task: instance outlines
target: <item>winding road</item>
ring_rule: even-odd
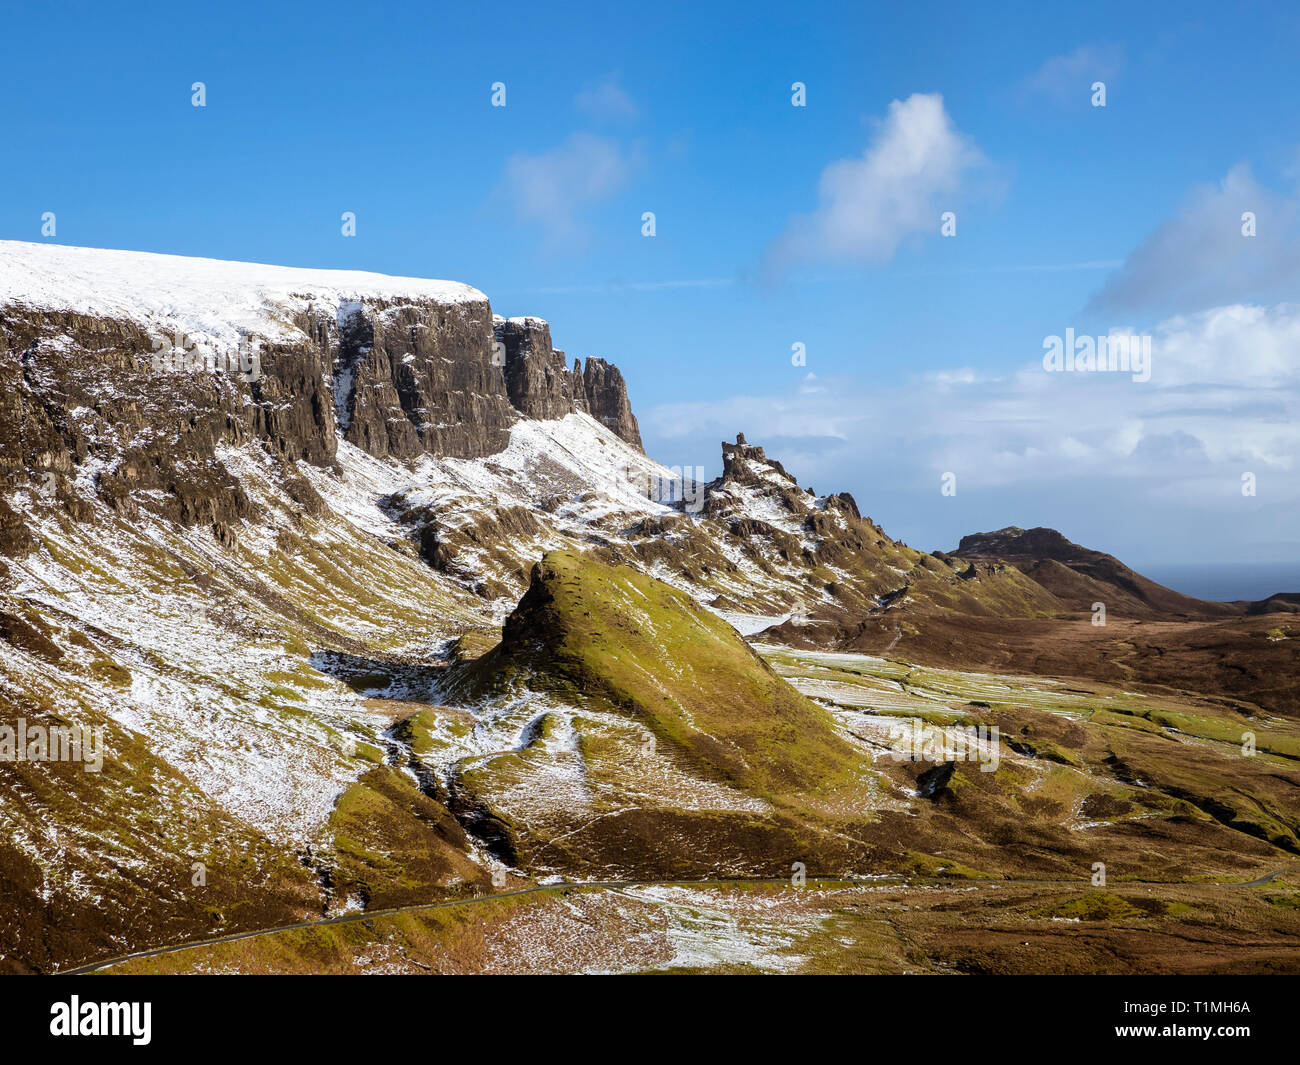
[[[561,883],[536,885],[497,893],[355,913],[230,934],[134,952],[59,971],[58,975],[84,975],[105,970],[129,961],[150,958],[282,932],[365,921],[407,913],[423,912],[466,906],[539,893],[564,893],[587,890],[623,890],[646,887],[724,888],[755,884],[790,884],[792,879],[788,876],[693,880],[567,881]],[[1088,880],[991,879],[954,881],[936,878],[882,876],[867,878],[839,878],[809,877],[804,887],[852,887],[898,885],[912,887],[951,886],[958,883],[963,887],[1008,885],[1090,887]],[[1300,871],[1300,865],[1290,865],[1250,881],[1124,881],[1115,886],[1132,887],[1218,886],[1244,888],[1262,886],[1289,872]]]

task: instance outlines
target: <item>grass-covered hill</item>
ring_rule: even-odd
[[[829,714],[784,682],[727,622],[701,607],[681,591],[629,568],[610,566],[573,550],[549,552],[533,569],[530,587],[504,625],[501,643],[475,663],[466,679],[469,694],[481,695],[516,683],[573,701],[599,700],[647,725],[658,741],[686,753],[704,775],[771,797],[817,789],[848,774],[860,756],[837,734]]]

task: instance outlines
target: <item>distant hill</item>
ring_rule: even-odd
[[[1040,527],[1027,530],[1013,526],[994,531],[964,536],[953,555],[972,560],[996,560],[1013,565],[1074,610],[1090,611],[1094,602],[1105,602],[1108,611],[1119,611],[1128,616],[1146,618],[1205,618],[1300,611],[1300,594],[1283,593],[1258,602],[1245,601],[1226,603],[1203,600],[1178,593],[1137,573],[1114,556],[1078,545],[1053,529]]]

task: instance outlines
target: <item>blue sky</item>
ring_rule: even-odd
[[[624,369],[650,454],[669,464],[719,468],[718,440],[742,430],[820,491],[847,490],[891,533],[921,548],[952,548],[964,531],[1043,523],[1133,563],[1300,559],[1297,447],[1300,253],[1299,12],[1276,5],[1007,5],[725,4],[444,6],[316,3],[294,11],[277,5],[137,5],[129,17],[86,4],[9,10],[0,120],[9,164],[0,171],[0,237],[38,240],[42,212],[57,212],[59,243],[452,278],[483,288],[499,313],[542,315],[569,356],[605,355]],[[1098,334],[1122,327],[1154,336],[1153,379],[1044,372],[1043,339],[1070,329]],[[957,212],[957,236],[940,236],[940,213]],[[340,235],[341,212],[357,213],[357,237]],[[1238,232],[1245,210],[1258,214],[1256,238]],[[193,82],[206,83],[207,107],[190,106]],[[790,105],[794,81],[807,84],[807,107]],[[491,107],[491,85],[506,83],[506,107]],[[1093,82],[1106,82],[1106,107],[1091,106]],[[656,236],[641,236],[643,211],[656,213]],[[791,366],[793,343],[805,344],[807,365]],[[1244,473],[1255,474],[1256,495],[1241,494]],[[957,494],[939,491],[950,471]]]

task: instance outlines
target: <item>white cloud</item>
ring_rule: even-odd
[[[610,197],[625,186],[638,164],[635,155],[627,152],[616,142],[587,133],[576,133],[561,145],[540,154],[517,153],[508,161],[502,187],[522,221],[540,225],[552,244],[570,244],[579,241],[584,233],[580,218],[583,209]]]
[[[914,94],[904,101],[892,101],[886,118],[878,124],[876,136],[860,158],[835,161],[825,168],[818,184],[819,205],[812,214],[794,218],[769,255],[777,267],[805,261],[884,262],[892,257],[903,239],[920,232],[939,233],[941,211],[950,209],[964,172],[983,159],[971,141],[956,130],[939,94]]]
[[[1195,189],[1178,213],[1163,223],[1128,257],[1121,269],[1109,277],[1092,301],[1092,310],[1154,309],[1163,312],[1203,308],[1248,299],[1270,299],[1293,290],[1300,279],[1300,201],[1273,193],[1259,185],[1247,164],[1234,167],[1220,183]],[[1255,213],[1256,236],[1242,235],[1244,212]]]
[[[1165,387],[1222,387],[1232,389],[1295,388],[1300,382],[1300,304],[1282,304],[1271,308],[1249,305],[1232,305],[1170,318],[1158,328],[1154,356],[1158,383]]]
[[[1097,80],[1108,82],[1117,75],[1122,65],[1123,55],[1122,49],[1114,44],[1082,46],[1067,54],[1051,57],[1024,81],[1025,90],[1033,94],[1049,96],[1059,103],[1077,102],[1080,107],[1089,105],[1092,93],[1091,86]]]
[[[669,404],[645,411],[640,424],[653,453],[670,452],[672,461],[716,464],[717,441],[740,431],[821,491],[848,490],[890,532],[927,547],[952,546],[962,533],[1012,524],[1053,524],[1077,540],[1119,552],[1127,535],[1133,560],[1142,560],[1144,541],[1169,544],[1169,560],[1210,561],[1211,542],[1243,544],[1265,533],[1278,543],[1294,539],[1300,487],[1300,303],[1267,307],[1235,305],[1168,319],[1153,329],[1153,375],[1145,384],[1119,373],[1047,373],[1030,343],[1021,369],[998,377],[959,368],[931,372],[907,384],[885,389],[859,379],[820,380],[816,392],[796,385],[788,394]],[[945,502],[937,489],[943,471],[957,472],[960,503]],[[1249,470],[1265,485],[1259,500],[1242,499],[1239,478]]]
[[[586,87],[576,95],[574,103],[579,109],[596,120],[620,122],[633,121],[639,116],[640,110],[619,83],[616,77],[611,77],[597,85]]]

